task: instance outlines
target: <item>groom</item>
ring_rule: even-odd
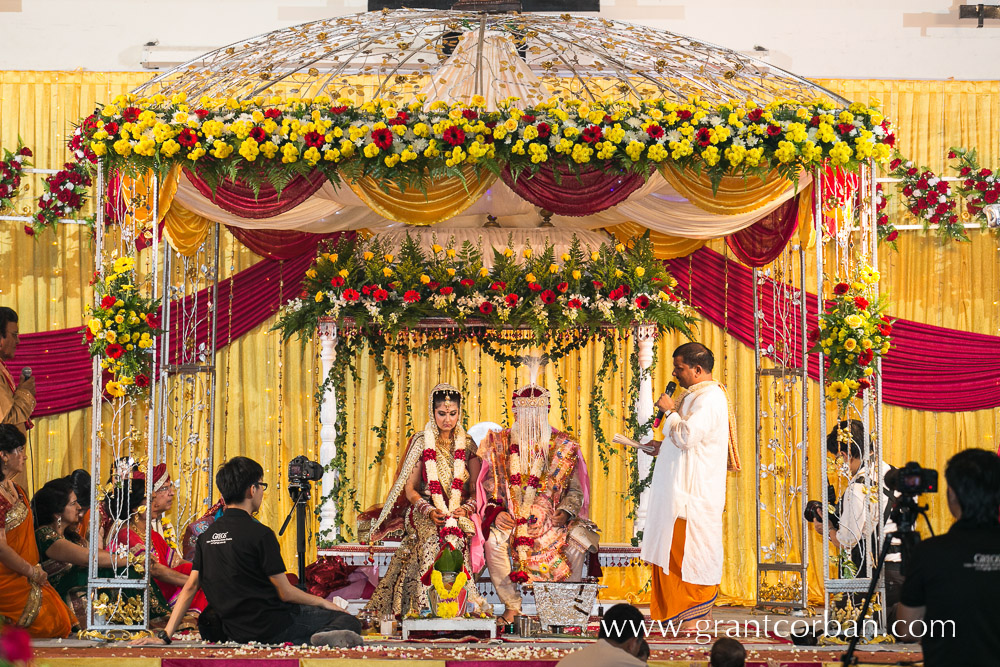
[[[483,464],[477,491],[483,533],[488,536],[485,543],[485,558],[495,590],[505,606],[504,619],[509,622],[521,613],[521,597],[516,584],[532,581],[581,581],[585,554],[597,552],[598,539],[595,525],[588,520],[589,478],[579,444],[568,435],[552,428],[548,422],[550,393],[533,383],[515,391],[513,397],[514,423],[510,429],[490,433],[478,452]]]

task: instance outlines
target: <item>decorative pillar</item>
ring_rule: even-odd
[[[644,423],[652,416],[654,409],[653,389],[650,368],[653,358],[653,349],[656,338],[656,325],[641,325],[636,328],[635,333],[639,371],[639,390],[634,408],[638,423]],[[649,489],[645,488],[641,493],[634,523],[634,535],[636,536],[643,531],[648,511]],[[640,480],[645,479],[649,473],[652,463],[652,456],[640,450],[637,453],[638,475]],[[653,430],[649,430],[635,434],[635,438],[641,445],[653,439]]]
[[[320,410],[320,464],[326,468],[336,455],[336,435],[337,401],[335,388],[331,387],[324,394]],[[321,383],[328,377],[336,358],[337,329],[334,323],[319,323],[320,357],[322,372]],[[332,500],[327,500],[320,509],[320,533],[326,540],[333,541],[337,539],[336,516],[336,506]],[[336,481],[336,473],[326,469],[321,481],[323,497],[330,492]]]

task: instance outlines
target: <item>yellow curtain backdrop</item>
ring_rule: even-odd
[[[298,454],[318,457],[318,426],[313,393],[319,382],[316,346],[281,341],[270,320],[219,352],[215,461],[241,453],[260,460],[272,485],[266,496],[260,520],[275,528],[291,506],[283,481],[288,460]],[[898,252],[881,252],[882,285],[892,300],[891,314],[922,322],[1000,336],[998,247],[996,238],[973,229],[970,244],[943,243],[922,232],[902,232]],[[901,152],[941,173],[949,144],[978,148],[985,165],[996,166],[1000,141],[1000,82],[826,81],[821,84],[856,99],[880,98],[897,126]],[[92,248],[87,229],[69,224],[33,239],[24,234],[19,223],[0,223],[0,302],[19,311],[21,331],[33,332],[81,325],[83,308],[91,301]],[[63,146],[73,124],[102,102],[150,78],[145,73],[41,72],[0,72],[0,143],[12,148],[19,134],[35,152],[38,167],[59,166],[69,158]],[[702,323],[697,336],[717,353],[721,375],[736,404],[744,471],[730,474],[725,517],[726,560],[722,590],[730,601],[751,601],[754,594],[756,524],[753,473],[753,353],[719,328]],[[941,470],[950,454],[970,446],[997,448],[998,412],[936,413],[886,407],[886,459],[896,465],[911,459]],[[578,411],[581,398],[585,402],[599,362],[592,351],[578,363],[572,358],[559,363],[568,396],[569,423],[581,433],[591,470],[595,520],[602,524],[604,542],[623,542],[631,536],[631,523],[623,519],[618,495],[627,485],[622,462],[615,458],[605,476],[587,430],[587,415]],[[30,447],[28,489],[89,462],[89,409],[37,420]],[[352,473],[359,481],[359,501],[363,506],[379,499],[392,475],[400,441],[406,442],[397,417],[386,464],[367,469],[376,449],[365,433],[378,420],[385,396],[378,387],[369,394],[351,385],[348,400]],[[463,349],[463,362],[469,374],[470,405],[481,405],[469,420],[504,414],[498,407],[517,381],[511,376],[505,389],[495,370],[472,380],[478,351]],[[441,377],[458,378],[457,364],[434,356],[412,363],[413,424],[423,424],[423,392]],[[260,259],[223,233],[222,279]],[[662,387],[669,375],[668,355],[681,338],[671,336],[660,344],[653,387]],[[943,493],[930,499],[932,524],[939,533],[949,524]],[[620,376],[605,390],[618,418],[625,412]],[[819,452],[812,442],[810,497],[819,497]],[[293,564],[294,536],[287,533],[281,542],[288,565]],[[810,398],[814,430],[821,398],[812,384]],[[642,583],[642,571],[628,569],[611,576]],[[810,535],[812,565],[820,557],[818,536]],[[931,390],[948,402],[946,377]],[[364,388],[373,386],[372,369],[362,364]],[[606,417],[606,432],[614,433],[620,422]],[[399,360],[391,360],[393,373],[403,373]],[[709,245],[724,253],[721,240]],[[554,369],[544,381],[552,387]]]
[[[487,172],[478,173],[474,166],[464,164],[461,168],[463,178],[451,177],[433,180],[428,183],[426,193],[412,189],[401,190],[396,184],[390,184],[387,193],[371,176],[347,183],[358,197],[374,212],[388,219],[414,225],[430,225],[454,217],[475,203],[489,189],[497,175]]]

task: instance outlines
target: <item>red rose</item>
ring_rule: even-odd
[[[386,128],[380,128],[372,132],[372,142],[379,148],[384,150],[390,148],[392,144],[393,138],[392,132]]]
[[[428,461],[432,461],[436,459],[436,451],[434,447],[430,447],[424,449],[421,454],[421,461],[424,462]]]
[[[711,134],[709,129],[705,127],[700,127],[697,132],[695,138],[698,144],[702,147],[706,147],[711,144]]]
[[[120,128],[116,122],[110,122],[105,125],[103,129],[107,132],[109,136],[113,137],[118,133]]]
[[[583,141],[589,144],[593,144],[601,140],[603,136],[601,128],[596,125],[591,125],[583,130],[582,137]]]
[[[360,294],[354,289],[348,288],[342,293],[342,297],[349,302],[355,302],[360,298]]]
[[[849,286],[845,283],[841,282],[836,285],[833,290],[834,294],[841,295],[845,294],[849,290]]]
[[[989,169],[981,169],[979,173],[980,178],[985,178],[991,176],[993,172]]]
[[[456,126],[451,126],[446,129],[443,134],[443,140],[452,147],[462,145],[465,140],[465,132],[460,128]]]
[[[891,147],[893,147],[895,143],[895,135],[892,133],[888,133],[882,142]]]
[[[182,146],[189,148],[194,146],[198,141],[198,135],[190,128],[184,128],[177,136],[177,142]]]
[[[749,122],[755,123],[760,120],[763,114],[763,110],[759,108],[755,108],[748,113],[747,118]]]
[[[403,297],[405,302],[411,303],[416,302],[420,300],[420,296],[418,292],[414,290],[409,290],[404,293]]]
[[[861,296],[856,296],[854,302],[856,307],[862,310],[866,309],[870,303],[865,298]]]
[[[122,356],[124,352],[122,346],[117,343],[112,343],[105,347],[105,354],[112,359],[116,360]]]
[[[555,293],[551,290],[544,290],[540,296],[543,303],[548,304],[554,303],[556,299]]]
[[[501,281],[497,281],[491,284],[491,289],[495,291],[501,291],[506,289],[506,283]]]
[[[517,294],[510,293],[512,294],[507,294],[504,298],[505,302],[507,306],[512,308],[516,307],[519,298]]]
[[[857,361],[859,366],[866,366],[873,360],[874,354],[871,349],[867,349],[859,353]]]
[[[451,486],[452,489],[456,489],[461,490],[464,486],[464,480],[457,478],[453,478]]]
[[[879,331],[882,336],[887,336],[891,335],[892,331],[892,325],[887,323],[879,326]]]
[[[380,302],[386,300],[388,297],[388,293],[385,289],[377,288],[373,290],[372,295],[375,301]]]
[[[344,278],[338,275],[333,277],[330,282],[332,287],[342,287],[345,283]]]
[[[960,169],[959,175],[960,173],[960,176],[966,176],[970,174],[971,172],[971,168],[967,166],[965,166]]]
[[[521,120],[525,123],[534,123],[536,119],[537,118],[533,115],[529,114],[524,114],[521,118]]]
[[[950,150],[949,150],[948,154],[948,158],[951,159],[957,158],[956,157],[956,155],[954,151]]]
[[[562,282],[557,285],[556,289],[561,293],[566,293],[568,290],[568,283],[566,282]]]
[[[440,294],[447,296],[453,293],[454,289],[451,286],[447,286],[440,289]]]
[[[463,109],[462,112],[462,117],[467,120],[476,120],[479,116],[478,112],[472,109]]]
[[[656,124],[652,124],[646,127],[647,134],[651,139],[656,140],[662,138],[665,134],[664,129],[660,125]]]
[[[530,283],[529,282],[528,287],[530,291],[537,292],[542,290],[542,286],[536,283]]]
[[[32,151],[26,146],[24,146],[19,149],[18,154],[22,156],[28,157],[32,157],[33,155]]]
[[[639,295],[635,300],[635,304],[639,309],[644,310],[649,307],[649,298],[645,295]]]
[[[134,380],[136,386],[142,388],[148,387],[150,383],[149,377],[144,374],[138,374]]]
[[[609,299],[616,301],[624,296],[620,289],[614,289],[609,294]]]
[[[453,454],[454,459],[459,460],[466,460],[466,450],[463,448],[456,448]]]
[[[676,112],[678,117],[682,121],[686,121],[690,119],[693,114],[690,110],[683,109]]]
[[[578,309],[582,308],[582,303],[579,299],[573,298],[567,302],[567,306],[572,309]]]
[[[432,282],[427,283],[427,287],[431,290],[436,290],[440,285],[440,283],[435,281],[430,281]]]
[[[479,311],[483,314],[490,314],[493,310],[493,305],[487,301],[483,301],[479,306]]]
[[[467,278],[460,280],[460,284],[465,287],[472,287],[475,283],[475,281],[471,279]]]
[[[993,204],[997,202],[1000,197],[1000,193],[995,189],[991,190],[983,192],[983,199],[986,204]]]
[[[428,490],[433,494],[443,494],[443,488],[440,482],[436,480],[428,481]]]
[[[320,148],[326,143],[324,135],[315,131],[305,133],[303,139],[306,146],[311,147]]]
[[[330,111],[333,114],[338,115],[346,111],[347,111],[348,107],[344,105],[331,106]]]
[[[154,313],[148,313],[145,319],[148,326],[153,329],[160,329],[160,319],[158,314]]]
[[[899,167],[901,163],[900,159],[896,158],[891,161],[889,167],[890,171],[894,171]]]
[[[810,125],[813,127],[818,127],[821,121],[819,116],[818,115],[814,115],[810,120]]]
[[[894,229],[886,236],[886,240],[890,242],[895,241],[898,236],[898,231]]]
[[[631,291],[630,287],[626,285],[619,285],[619,290],[622,294],[622,295],[626,296],[630,295]]]
[[[114,306],[117,300],[114,296],[110,295],[105,295],[102,299],[100,304],[101,308],[105,309],[109,309]]]
[[[911,167],[906,170],[907,177],[908,176],[913,176],[917,175],[918,171],[919,170],[915,167]]]
[[[776,125],[770,124],[766,130],[768,136],[773,137],[781,134],[781,127]]]
[[[848,135],[855,129],[853,125],[848,123],[842,123],[837,125],[837,129],[841,134]]]
[[[549,137],[551,133],[551,128],[546,122],[540,122],[536,127],[538,134],[538,139],[544,139]]]
[[[92,332],[91,332],[89,328],[84,329],[85,337],[85,338],[88,343],[90,343],[94,340],[94,336]]]

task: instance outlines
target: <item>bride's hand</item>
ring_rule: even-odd
[[[446,520],[447,516],[446,514],[437,509],[432,509],[429,516],[436,526],[443,526]]]
[[[453,512],[454,517],[468,517],[469,515],[468,511],[464,508],[460,507]]]

